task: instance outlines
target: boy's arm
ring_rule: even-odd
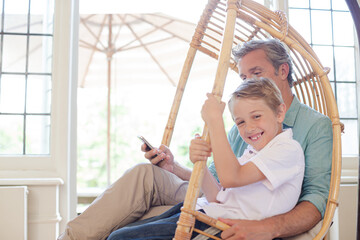
[[[246,185],[263,180],[265,177],[264,175],[258,168],[254,163],[250,162],[244,165],[240,165],[235,155],[232,150],[230,145],[227,139],[223,122],[222,117],[220,122],[220,119],[208,126],[210,134],[211,144],[212,147],[215,166],[217,170],[218,176],[222,186],[225,188],[234,187],[238,187]]]
[[[218,193],[221,189],[221,185],[219,183],[210,172],[208,168],[206,168],[205,171],[201,188],[208,202],[217,202],[216,197]]]
[[[257,167],[254,163],[250,162],[242,166],[239,163],[229,144],[226,134],[222,114],[226,103],[220,102],[220,104],[212,94],[207,94],[208,98],[205,102],[202,109],[202,116],[207,125],[210,134],[210,138],[214,161],[218,176],[221,184],[224,188],[233,187],[237,187],[247,185],[265,179],[264,175]]]
[[[196,134],[194,139],[191,141],[189,149],[190,160],[194,163],[198,161],[206,161],[209,156],[210,158],[211,154],[211,147],[205,140],[201,139],[200,135]],[[216,201],[216,197],[221,188],[221,186],[215,178],[210,172],[208,168],[206,168],[205,171],[202,182],[202,184],[201,188],[203,193],[205,194],[206,198],[209,202],[214,202]]]

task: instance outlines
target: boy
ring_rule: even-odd
[[[292,129],[282,130],[282,123],[286,110],[280,92],[273,82],[265,78],[257,80],[253,79],[245,81],[233,94],[228,105],[234,121],[242,138],[249,144],[243,155],[238,160],[233,152],[227,139],[221,115],[226,104],[218,102],[210,93],[202,109],[202,116],[208,127],[211,141],[211,148],[207,143],[200,139],[193,140],[190,147],[190,158],[193,162],[210,155],[211,150],[213,153],[215,166],[219,176],[220,184],[213,180],[211,174],[206,174],[203,181],[202,190],[210,204],[202,206],[207,215],[216,218],[220,217],[224,218],[257,220],[287,212],[296,205],[301,191],[304,169],[304,159],[303,152],[299,143],[292,139]]]
[[[210,93],[202,109],[202,116],[209,129],[211,141],[211,146],[198,137],[191,142],[190,149],[190,158],[192,162],[204,160],[213,152],[215,164],[220,181],[220,185],[208,171],[204,177],[202,188],[208,204],[203,201],[198,201],[205,213],[212,217],[240,218],[249,219],[260,219],[289,211],[296,205],[300,193],[304,170],[304,158],[302,148],[292,137],[291,129],[282,132],[282,123],[286,110],[280,92],[274,83],[267,79],[250,79],[244,82],[234,93],[229,103],[229,108],[241,136],[249,145],[243,156],[238,160],[233,153],[227,140],[222,117],[225,103],[220,103]],[[115,231],[109,236],[108,240],[127,239],[171,239],[174,235],[181,205],[177,205],[160,216],[135,223]],[[207,225],[198,221],[195,228],[206,229]]]

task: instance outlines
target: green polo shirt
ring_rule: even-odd
[[[292,128],[293,134],[293,138],[301,144],[305,157],[305,171],[301,194],[298,202],[304,201],[308,201],[315,205],[323,217],[324,216],[330,185],[332,154],[332,125],[330,119],[322,114],[305,105],[300,103],[298,99],[295,96],[291,105],[286,114],[283,124],[283,129]],[[237,157],[240,157],[243,153],[247,146],[247,145],[239,135],[236,125],[234,125],[228,134],[228,139],[232,149]],[[212,162],[209,167],[212,174],[218,179],[216,172],[214,163]]]

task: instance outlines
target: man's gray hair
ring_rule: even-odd
[[[268,60],[273,66],[275,69],[277,75],[279,68],[282,64],[287,63],[289,67],[289,72],[287,78],[290,87],[294,86],[293,85],[293,81],[292,74],[293,70],[292,63],[290,56],[284,46],[279,40],[275,39],[268,39],[264,40],[253,40],[246,42],[242,44],[239,44],[232,49],[232,51],[235,61],[237,62],[243,57],[249,53],[255,50],[260,49],[264,50]]]

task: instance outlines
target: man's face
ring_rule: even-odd
[[[281,91],[281,85],[285,81],[281,81],[281,77],[277,74],[275,69],[271,63],[267,60],[266,56],[265,51],[261,49],[257,49],[247,54],[239,60],[238,65],[240,76],[243,80],[255,77],[262,77],[270,79],[274,81]]]

